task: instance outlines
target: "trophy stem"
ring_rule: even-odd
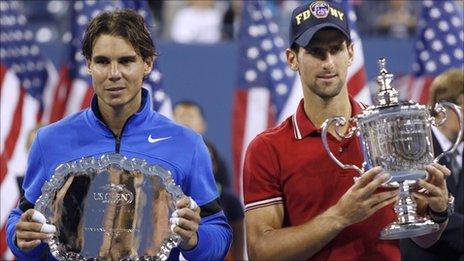
[[[409,223],[417,221],[416,210],[417,212],[417,205],[415,201],[412,197],[410,191],[410,186],[416,182],[414,181],[405,181],[400,183],[398,197],[398,201],[395,203],[394,210],[397,215],[397,219],[396,222],[401,223]]]
[[[380,233],[380,238],[388,240],[391,239],[397,239],[415,237],[438,231],[439,225],[428,219],[417,216],[416,212],[417,210],[417,205],[415,201],[412,197],[410,191],[411,186],[415,184],[416,180],[406,180],[399,183],[398,201],[395,203],[394,210],[397,215],[396,221],[384,228]]]

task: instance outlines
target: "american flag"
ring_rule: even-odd
[[[434,77],[451,68],[464,68],[464,62],[463,48],[464,44],[464,26],[463,11],[456,1],[439,1],[423,1],[422,8],[422,13],[419,21],[417,38],[414,46],[415,52],[415,62],[412,66],[413,74],[400,77],[392,83],[399,91],[402,99],[410,99],[418,102],[422,104],[427,104],[428,100],[430,86]]]
[[[260,1],[245,1],[242,14],[242,20],[238,38],[238,53],[239,53],[237,86],[234,99],[232,121],[232,140],[234,175],[234,187],[238,195],[242,196],[242,167],[244,154],[249,143],[256,135],[268,128],[280,123],[296,111],[297,105],[303,96],[299,76],[287,66],[285,52],[286,44],[279,33],[279,29],[273,18],[270,10]],[[343,1],[348,14],[355,52],[354,60],[348,72],[348,87],[351,95],[363,103],[371,104],[371,98],[367,84],[361,42],[358,35],[354,29],[356,15],[351,9],[348,2]]]
[[[154,20],[147,2],[146,1],[126,0],[121,1],[73,1],[71,5],[70,18],[72,22],[71,30],[67,35],[70,42],[69,56],[65,58],[65,62],[60,71],[60,82],[56,90],[53,104],[51,106],[51,113],[50,122],[53,122],[89,106],[91,98],[93,94],[91,79],[87,72],[85,60],[80,50],[84,32],[89,21],[103,11],[108,11],[120,8],[128,8],[136,10],[145,19],[148,28],[152,28],[154,24]],[[154,68],[149,76],[144,82],[143,87],[149,90],[153,99],[153,108],[163,114],[169,117],[171,116],[171,106],[169,97],[165,93],[162,84],[162,77],[157,60],[155,60]],[[151,30],[153,36],[154,30]]]
[[[1,165],[0,172],[1,194],[0,210],[1,222],[0,247],[0,259],[11,259],[12,257],[6,246],[5,228],[9,213],[17,204],[20,194],[16,178],[24,174],[28,155],[27,140],[29,132],[40,122],[43,115],[44,104],[51,89],[57,82],[57,73],[51,62],[43,58],[34,39],[34,33],[27,28],[27,18],[20,12],[21,4],[15,1],[0,1],[0,23],[2,28],[0,38],[0,58],[1,124],[0,144],[1,148]]]

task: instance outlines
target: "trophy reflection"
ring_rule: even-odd
[[[343,169],[354,169],[360,174],[373,167],[380,166],[391,175],[391,179],[382,186],[399,188],[398,200],[394,206],[394,210],[397,216],[395,221],[383,229],[380,233],[380,239],[396,239],[414,237],[434,232],[439,229],[439,225],[425,217],[421,217],[416,214],[417,206],[410,193],[418,179],[424,179],[428,176],[425,168],[428,164],[439,161],[442,157],[455,151],[463,136],[461,109],[457,105],[447,102],[437,103],[434,109],[424,105],[420,105],[412,101],[400,102],[398,98],[398,93],[390,84],[394,76],[386,71],[386,59],[379,59],[379,66],[380,70],[377,80],[379,87],[377,98],[378,105],[369,107],[347,121],[344,117],[335,117],[327,119],[322,125],[322,142],[331,159]],[[343,164],[332,153],[327,140],[327,134],[329,127],[335,123],[335,133],[341,138],[349,138],[356,134],[359,138],[364,158],[363,168],[353,165]],[[461,128],[456,141],[451,148],[434,158],[431,131],[431,126],[439,126],[446,121],[446,108],[452,109],[458,116]],[[350,127],[345,135],[341,131],[341,127],[348,123]]]
[[[41,195],[34,208],[45,215],[48,222],[56,226],[57,230],[55,236],[47,241],[51,252],[57,260],[167,260],[171,250],[180,243],[180,237],[170,230],[171,223],[169,219],[176,208],[174,203],[185,195],[175,183],[170,173],[159,165],[151,165],[141,159],[129,159],[119,154],[105,154],[99,159],[90,157],[60,165],[50,180],[45,183]]]

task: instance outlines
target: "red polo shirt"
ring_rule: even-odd
[[[320,128],[314,126],[305,114],[302,99],[295,114],[288,118],[279,126],[268,130],[258,135],[249,145],[244,162],[243,182],[245,206],[246,211],[252,209],[280,203],[284,205],[284,214],[283,227],[295,226],[300,225],[312,219],[337,203],[341,197],[353,184],[353,177],[357,176],[357,172],[352,170],[344,170],[337,166],[329,157],[322,144]],[[391,205],[378,211],[364,221],[348,227],[342,231],[328,244],[313,256],[312,260],[400,260],[399,244],[397,240],[379,240],[379,231],[396,218]],[[363,161],[361,149],[357,137],[340,141],[328,135],[329,144],[335,156],[342,162],[361,166]],[[357,114],[362,110],[360,105],[350,97],[353,115]]]

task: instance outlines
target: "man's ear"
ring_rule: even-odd
[[[290,70],[297,71],[298,69],[298,64],[297,55],[294,51],[289,48],[288,47],[285,51],[287,62],[288,66],[292,69]]]
[[[144,62],[144,76],[148,76],[150,73],[153,67],[154,59],[155,58],[147,58]]]
[[[88,60],[86,60],[86,66],[87,72],[88,74],[92,74],[92,71],[90,67],[90,61]]]

